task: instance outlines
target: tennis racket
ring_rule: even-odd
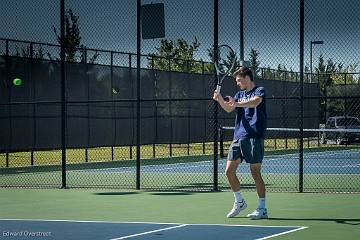
[[[235,53],[231,47],[227,45],[219,45],[218,47],[214,49],[214,65],[216,70],[218,83],[217,82],[216,93],[220,93],[222,83],[226,76],[227,76],[232,73],[233,68],[234,69],[236,62],[236,57]]]

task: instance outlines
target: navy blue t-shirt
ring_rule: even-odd
[[[237,113],[236,114],[234,136],[234,140],[250,138],[263,138],[265,134],[267,118],[266,110],[265,91],[264,87],[255,86],[252,90],[248,91],[240,90],[242,91],[237,92],[234,98],[236,102],[244,101],[248,101],[252,98],[256,96],[262,97],[262,102],[255,108],[236,108]]]

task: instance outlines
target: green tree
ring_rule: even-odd
[[[336,84],[354,84],[358,83],[357,78],[356,80],[353,74],[355,71],[356,73],[357,65],[358,64],[350,64],[349,66],[345,67],[344,68],[343,64],[338,64],[335,70],[332,75],[332,79],[335,85]]]
[[[332,84],[332,79],[331,74],[334,70],[335,69],[335,65],[331,59],[329,59],[326,64],[325,61],[323,54],[322,56],[322,53],[319,57],[318,64],[315,68],[315,73],[317,73],[313,75],[313,80],[318,81],[318,83],[320,88],[320,92],[325,98],[328,94],[328,90],[327,90]],[[328,113],[329,109],[333,108],[334,103],[330,102],[330,106],[327,99],[321,99],[320,102],[320,122],[321,122],[325,123],[328,116],[327,111]],[[336,102],[335,105],[337,104]]]
[[[349,65],[347,71],[350,74],[347,74],[347,79],[346,79],[348,83],[354,84],[358,84],[359,82],[354,75],[357,71],[358,64],[356,63],[354,63]]]
[[[201,61],[196,61],[194,55],[198,49],[200,45],[196,37],[190,45],[186,40],[182,39],[177,39],[176,41],[165,39],[161,40],[161,44],[159,48],[156,48],[156,52],[149,54],[148,61],[148,66],[152,69],[167,71],[172,71],[194,73],[202,73],[202,65]]]
[[[37,52],[35,52],[35,56],[33,56],[37,59],[44,59],[44,54],[45,56],[44,51],[44,50],[41,45],[40,46]]]
[[[17,51],[16,56],[21,57],[27,58],[44,59],[44,50],[41,44],[37,50],[37,51],[33,49],[31,50],[30,46],[24,47],[21,50],[21,55],[18,51],[18,48]]]
[[[321,100],[320,104],[320,108],[322,120],[324,123],[327,117],[333,115],[343,115],[345,110],[345,101],[339,97],[337,85],[350,84],[357,83],[357,81],[351,73],[356,71],[357,67],[357,64],[351,64],[345,67],[343,63],[336,63],[331,59],[325,60],[323,55],[320,55],[317,67],[315,67],[316,74],[315,75],[318,81],[320,89],[321,94],[326,97],[338,97],[340,98],[329,99],[325,99]]]
[[[250,65],[253,72],[254,76],[258,76],[259,71],[260,71],[259,69],[260,61],[258,61],[259,52],[255,49],[253,48],[252,47],[249,55],[250,57]]]
[[[85,62],[87,57],[86,50],[86,46],[80,43],[82,38],[80,32],[79,21],[79,17],[75,14],[71,8],[65,11],[65,47],[66,45],[65,52],[65,60],[69,62],[76,62],[77,60],[76,54],[80,51],[80,62]],[[97,51],[93,56],[89,57],[89,63],[94,63],[100,54]],[[53,26],[53,30],[56,36],[58,43],[61,44],[61,37],[58,33],[57,29]],[[48,54],[49,58],[52,59],[52,55]]]
[[[266,79],[270,79],[268,80],[274,79],[273,72],[271,68],[270,67],[269,65],[264,71],[263,78]]]
[[[80,34],[79,23],[78,24],[79,17],[75,15],[72,9],[71,8],[65,11],[65,38],[64,43],[66,47],[65,51],[65,55],[66,61],[73,62],[75,62],[76,52],[77,52],[76,48],[79,48],[81,43],[81,38]],[[56,28],[54,27],[53,26],[53,30],[57,38],[58,43],[61,44],[61,37],[58,33]]]
[[[286,71],[286,68],[280,64],[278,64],[275,74],[275,80],[284,80],[284,71]]]
[[[317,81],[318,81],[320,87],[320,91],[325,94],[326,88],[332,85],[332,79],[331,75],[335,70],[335,65],[332,60],[333,59],[329,59],[326,64],[325,61],[325,60],[322,54],[319,57],[318,64],[315,68],[315,73],[317,73],[313,75],[314,80]]]
[[[298,76],[296,72],[294,72],[294,71],[291,67],[288,73],[288,77],[287,80],[296,82],[298,80]]]

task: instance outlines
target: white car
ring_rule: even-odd
[[[322,132],[321,137],[321,143],[326,144],[328,140],[332,140],[336,141],[336,144],[341,145],[339,144],[347,143],[360,142],[360,131],[352,132],[350,131],[352,130],[347,131],[343,131],[341,130],[348,129],[352,129],[359,130],[360,128],[360,120],[356,117],[346,116],[338,116],[334,117],[329,117],[325,125],[325,129],[329,129],[330,131],[326,131]]]

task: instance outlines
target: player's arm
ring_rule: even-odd
[[[218,102],[221,107],[227,112],[229,113],[233,111],[236,107],[232,104],[231,105],[231,100],[234,100],[230,97],[228,97],[229,99],[229,101],[225,101],[221,94],[216,92],[215,90],[214,94],[213,99]]]
[[[232,103],[235,107],[244,108],[255,108],[262,102],[264,97],[265,97],[265,89],[262,87],[257,87],[255,91],[255,96],[251,98],[247,101],[232,102],[231,105]]]
[[[241,109],[241,107],[252,108],[256,108],[262,101],[262,97],[258,96],[256,96],[251,98],[250,97],[249,101],[243,102],[244,101],[238,102],[234,102],[234,106],[236,107],[240,107]]]

